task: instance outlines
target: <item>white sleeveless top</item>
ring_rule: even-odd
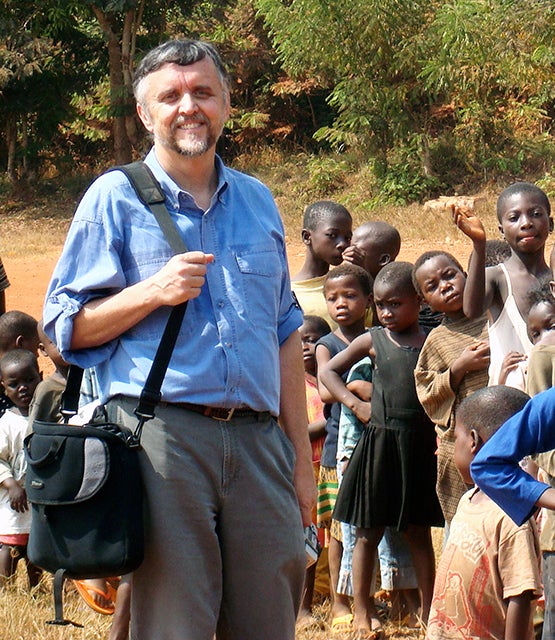
[[[519,310],[512,292],[512,286],[509,274],[504,264],[500,263],[500,267],[504,274],[507,284],[507,296],[501,312],[496,321],[488,324],[490,349],[489,386],[498,384],[501,366],[506,355],[513,350],[527,355],[533,346],[528,337],[526,323]],[[526,362],[522,362],[519,367],[509,373],[505,385],[525,390],[525,378]]]

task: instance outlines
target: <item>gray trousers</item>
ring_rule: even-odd
[[[143,564],[133,575],[131,640],[213,640],[214,634],[218,640],[294,640],[297,609],[302,595],[306,557],[301,519],[292,481],[294,449],[274,419],[238,418],[222,422],[170,405],[161,404],[156,411],[156,418],[145,425],[142,437],[141,463],[146,501],[146,556]],[[137,422],[133,412],[137,400],[118,397],[108,403],[110,419],[134,428]]]

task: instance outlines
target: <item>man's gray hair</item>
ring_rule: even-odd
[[[217,50],[213,45],[205,41],[185,39],[167,41],[148,52],[139,64],[135,72],[133,82],[133,89],[136,100],[140,103],[140,96],[139,85],[146,76],[158,70],[165,64],[172,63],[184,66],[190,65],[207,57],[213,61],[225,89],[229,91],[230,78]]]

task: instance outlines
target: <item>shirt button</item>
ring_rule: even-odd
[[[226,342],[225,345],[227,348],[231,348],[232,347],[232,343],[228,342]]]
[[[225,304],[223,301],[219,301],[218,303],[218,307],[221,308],[222,308],[226,305]]]

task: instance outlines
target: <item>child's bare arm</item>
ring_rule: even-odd
[[[325,429],[326,425],[326,421],[324,417],[308,424],[309,438],[311,442],[325,435],[326,431]]]
[[[371,333],[365,333],[354,340],[344,351],[340,352],[318,369],[318,379],[327,389],[335,401],[340,402],[352,410],[361,421],[367,423],[370,418],[370,403],[362,401],[358,397],[348,390],[341,376],[364,357],[370,354],[372,347]]]
[[[541,495],[535,503],[537,507],[543,507],[551,510],[555,510],[555,488],[547,488]]]
[[[332,403],[335,401],[333,396],[322,381],[320,377],[319,373],[331,358],[331,355],[327,347],[323,345],[317,345],[315,351],[315,355],[317,366],[317,390],[323,403]]]
[[[452,205],[452,215],[455,224],[464,234],[472,240],[473,246],[463,298],[463,310],[466,317],[475,318],[483,314],[491,303],[492,296],[491,287],[487,286],[485,261],[486,257],[486,236],[484,228],[479,218],[469,209]]]
[[[356,380],[352,380],[346,384],[347,389],[362,400],[366,401],[370,401],[373,387],[372,382],[360,379]]]
[[[532,626],[531,617],[531,604],[533,597],[532,591],[527,591],[517,596],[512,597],[508,599],[508,604],[506,620],[504,640],[521,640],[525,638],[531,637]]]

